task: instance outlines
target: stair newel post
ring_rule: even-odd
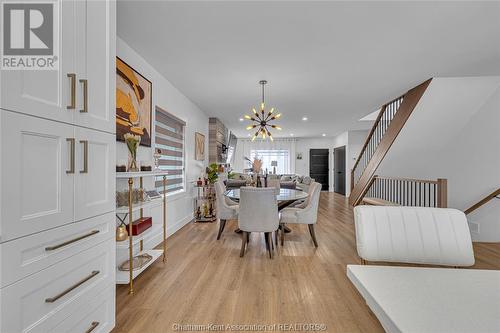
[[[128,197],[128,205],[129,213],[128,211],[129,219],[129,226],[128,224],[129,230],[128,232],[129,236],[129,294],[134,294],[133,285],[133,234],[132,230],[133,222],[132,198],[133,186],[133,178],[129,178],[128,181],[129,188]]]
[[[438,178],[437,180],[438,186],[438,190],[437,207],[442,208],[447,208],[447,179]]]

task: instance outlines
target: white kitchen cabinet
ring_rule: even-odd
[[[115,166],[116,151],[115,126],[115,90],[116,4],[114,0],[56,0],[59,4],[59,31],[60,65],[58,71],[1,71],[0,76],[0,327],[0,332],[74,332],[78,331],[109,332],[115,323]]]
[[[2,71],[0,108],[103,131],[115,134],[114,95],[115,84],[116,32],[116,2],[112,0],[63,0],[59,0],[60,16],[59,42],[60,48],[59,71],[37,70]]]
[[[76,143],[74,145],[74,127],[65,124],[2,110],[0,114],[0,176],[1,181],[0,238],[1,242],[56,227],[74,221],[74,194],[75,169],[72,158]]]
[[[76,160],[77,170],[75,176],[75,220],[77,221],[113,211],[115,210],[116,203],[115,196],[115,176],[116,140],[115,135],[98,131],[77,127],[75,135],[77,143],[77,147],[76,152],[77,156]]]
[[[78,79],[79,92],[78,99],[79,103],[78,110],[75,114],[76,119],[75,123],[79,125],[108,132],[115,133],[115,94],[108,94],[108,90],[114,92],[115,86],[116,67],[115,63],[116,55],[116,23],[115,10],[116,4],[114,0],[88,0],[86,1],[77,1],[76,6],[77,11],[76,38],[77,42],[76,65],[76,71]]]
[[[77,221],[114,211],[115,207],[115,136],[111,134],[64,124],[30,116],[1,110],[1,152],[2,200],[0,240],[5,241]]]
[[[76,1],[59,0],[60,19],[59,40],[59,71],[39,70],[21,70],[17,71],[9,70],[1,71],[1,89],[0,108],[69,123],[73,123],[76,109],[76,94],[77,84],[75,60],[76,46],[75,5]],[[75,92],[75,98],[72,100],[72,85]],[[67,77],[74,74],[74,78]]]

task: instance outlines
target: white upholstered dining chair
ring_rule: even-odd
[[[465,213],[455,209],[443,208],[388,206],[378,206],[362,205],[354,208],[354,212],[357,252],[362,261],[375,261],[452,266],[472,266],[475,261],[470,233]]]
[[[279,218],[276,194],[274,188],[266,188],[240,187],[240,197],[239,214],[238,218],[239,228],[242,232],[242,244],[240,254],[243,258],[248,242],[249,233],[256,232],[265,232],[266,245],[270,258],[273,259],[273,249],[272,232],[276,233],[279,226]]]
[[[273,188],[275,189],[275,193],[278,194],[280,193],[280,180],[278,179],[268,179],[267,182],[267,187],[269,188]]]
[[[219,180],[214,184],[216,193],[216,204],[217,202],[216,213],[217,217],[219,220],[219,230],[217,236],[217,240],[219,240],[224,229],[227,220],[232,219],[238,219],[238,211],[239,207],[237,203],[234,202],[228,198],[224,195],[225,191],[225,187],[223,182]]]
[[[315,233],[314,226],[317,221],[317,216],[319,205],[319,201],[322,184],[313,181],[309,188],[309,195],[304,202],[293,207],[284,208],[281,212],[281,217],[280,221],[281,227],[281,244],[284,245],[284,233],[283,231],[286,224],[308,224],[309,231],[315,247],[318,247],[318,245]]]

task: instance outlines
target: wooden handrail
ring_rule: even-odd
[[[352,169],[352,173],[354,173],[354,171],[357,167],[363,155],[363,154],[367,147],[379,122],[385,111],[386,106],[388,104],[386,104],[384,105],[383,105],[368,135],[361,150],[355,163]]]
[[[500,195],[500,188],[488,195],[484,198],[464,211],[465,215],[469,214],[482,206],[494,198]]]
[[[432,79],[430,79],[410,90],[404,95],[403,101],[382,138],[366,167],[351,192],[349,199],[349,203],[354,206],[359,204],[361,201],[363,192],[365,192],[375,172],[406,122],[422,96],[423,96]]]
[[[447,208],[447,179],[427,180],[406,178],[390,177],[383,177],[374,175],[368,185],[362,193],[360,202],[373,202],[384,201],[393,205],[411,206],[432,207]]]
[[[374,176],[378,178],[378,179],[395,180],[413,182],[425,183],[434,184],[438,184],[439,182],[439,180],[426,180],[420,179],[406,178],[396,177],[378,176]]]

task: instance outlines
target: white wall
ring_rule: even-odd
[[[193,195],[192,186],[190,182],[196,180],[204,170],[208,162],[208,153],[205,157],[205,161],[195,161],[194,156],[194,142],[195,132],[199,132],[205,135],[206,141],[205,152],[208,152],[208,116],[178,90],[164,77],[143,59],[140,54],[128,46],[122,39],[117,38],[117,56],[127,63],[145,77],[152,82],[153,91],[152,96],[153,118],[152,135],[153,141],[152,146],[154,146],[154,118],[155,106],[158,106],[186,122],[185,133],[185,167],[186,177],[185,192],[168,196],[167,203],[167,230],[169,236],[193,219]],[[138,160],[152,160],[152,148],[140,146],[138,153]],[[127,159],[128,154],[126,146],[123,142],[117,142],[117,159]],[[152,209],[150,213],[157,221],[161,216],[161,205]],[[121,184],[117,184],[117,189],[122,189],[126,181]],[[152,188],[152,182],[145,185]]]
[[[346,152],[346,195],[348,196],[350,195],[351,179],[351,171],[356,161],[368,135],[369,131],[367,130],[360,130],[356,131],[348,131],[348,144]]]
[[[500,187],[500,77],[484,77],[482,78],[440,78],[434,79],[402,130],[377,171],[379,175],[426,179],[448,178],[448,206],[462,210],[466,209],[487,195]],[[500,200],[495,199],[467,217],[470,222],[479,224],[479,233],[472,233],[473,239],[483,241],[500,241]]]

